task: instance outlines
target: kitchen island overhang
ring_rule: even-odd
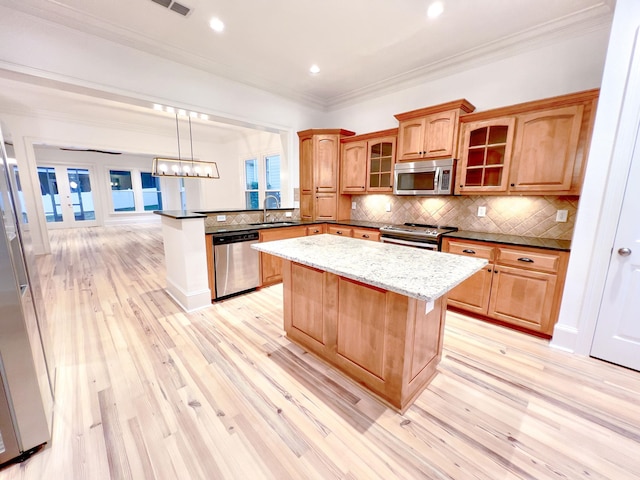
[[[485,260],[324,234],[256,244],[252,248],[283,258],[284,328],[289,339],[332,365],[348,377],[367,389],[386,404],[403,413],[434,377],[441,356],[447,292],[487,264]]]

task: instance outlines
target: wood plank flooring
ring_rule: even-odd
[[[455,314],[448,313],[443,358],[436,378],[404,416],[384,407],[349,381],[287,340],[282,329],[282,289],[278,285],[186,315],[165,293],[163,248],[159,224],[51,231],[53,254],[37,260],[57,367],[55,418],[51,445],[24,463],[0,469],[0,480],[33,479],[440,479],[640,479],[640,374],[590,358],[579,357],[550,349],[546,341]]]

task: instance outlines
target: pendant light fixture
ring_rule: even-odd
[[[193,144],[192,135],[191,118],[189,115],[189,134],[191,159],[183,159],[181,155],[179,129],[178,113],[175,114],[176,122],[176,129],[178,153],[178,158],[157,157],[153,159],[152,170],[152,175],[158,177],[193,178],[204,178],[219,179],[220,177],[216,162],[203,161],[194,159],[193,154]]]

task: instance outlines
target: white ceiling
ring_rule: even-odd
[[[431,21],[425,16],[430,0],[177,0],[193,10],[184,17],[149,0],[0,0],[0,4],[132,47],[296,100],[328,109],[362,98],[401,88],[421,78],[436,76],[466,63],[486,61],[568,36],[575,36],[610,23],[615,0],[443,0],[445,10],[440,18]],[[222,34],[216,34],[207,25],[213,16],[221,18],[227,27]],[[319,64],[321,72],[314,76],[307,71],[312,63]]]

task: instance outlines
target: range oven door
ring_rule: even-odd
[[[439,251],[439,246],[437,240],[429,241],[431,240],[417,241],[413,240],[401,239],[390,237],[381,236],[381,242],[385,243],[401,245],[435,251]]]

